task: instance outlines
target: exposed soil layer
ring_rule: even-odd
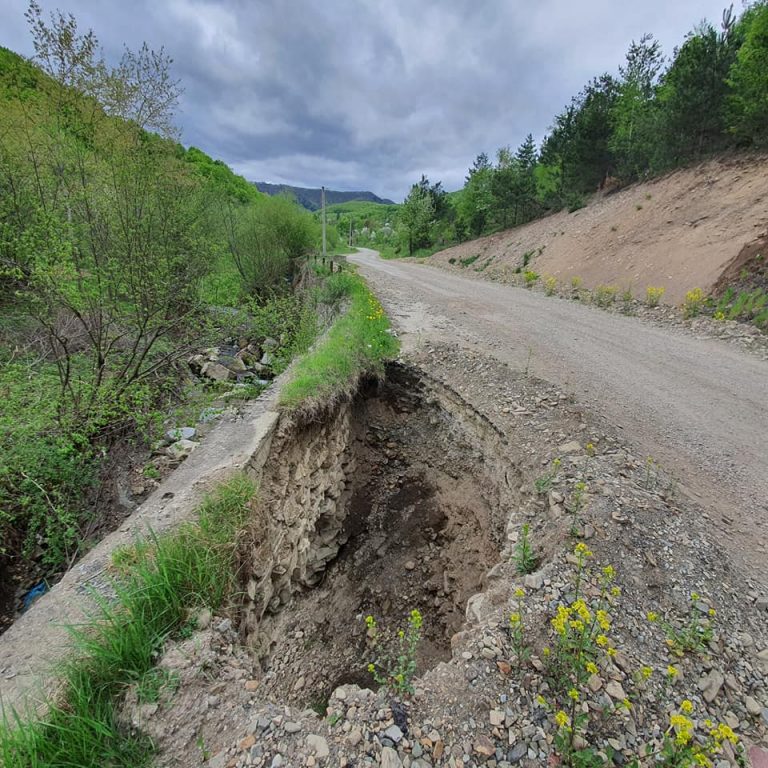
[[[749,156],[739,155],[712,160],[597,198],[584,208],[571,213],[563,211],[514,229],[461,244],[432,255],[429,262],[457,272],[476,273],[498,281],[513,277],[516,269],[531,269],[542,275],[551,275],[566,284],[578,276],[589,289],[604,283],[631,290],[641,299],[648,285],[666,288],[665,301],[678,305],[690,289],[697,287],[709,293],[718,286],[723,273],[765,238],[768,221],[765,192],[768,187],[768,155]]]
[[[365,615],[374,615],[382,630],[404,627],[409,611],[417,608],[424,617],[424,639],[419,650],[418,666],[422,671],[450,658],[450,640],[463,624],[467,599],[483,588],[484,575],[498,559],[507,513],[503,506],[508,493],[499,489],[499,473],[484,455],[476,433],[424,393],[418,379],[404,367],[392,366],[385,384],[366,388],[352,407],[350,448],[353,469],[342,501],[345,519],[336,537],[341,544],[336,557],[327,566],[317,587],[297,592],[287,609],[265,618],[260,628],[262,655],[264,674],[261,693],[266,697],[323,709],[332,690],[348,682],[375,688],[375,682],[365,669],[373,654],[362,631]]]

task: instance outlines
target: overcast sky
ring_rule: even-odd
[[[719,22],[723,0],[431,0],[39,0],[44,9],[62,8],[97,33],[108,59],[118,58],[124,44],[137,49],[144,40],[152,47],[166,46],[185,89],[179,117],[183,140],[224,161],[248,179],[341,189],[367,189],[399,201],[422,172],[451,190],[460,187],[469,165],[481,150],[492,154],[501,145],[517,146],[529,131],[540,142],[554,116],[592,75],[617,69],[631,40],[653,31],[668,56],[689,30],[704,17]],[[25,55],[33,53],[24,17],[27,0],[0,0],[0,43]]]

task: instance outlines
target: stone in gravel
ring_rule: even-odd
[[[291,734],[299,732],[301,729],[301,724],[291,721],[285,723],[284,728],[286,732]]]
[[[259,682],[256,680],[248,680],[245,684],[246,691],[253,692],[257,690],[259,686]]]
[[[314,752],[318,758],[327,758],[330,753],[326,739],[321,736],[313,734],[311,734],[306,737],[306,744],[309,749]]]
[[[246,750],[253,746],[256,742],[255,736],[252,733],[238,743],[241,750]]]
[[[753,716],[758,716],[761,712],[761,706],[759,702],[751,696],[747,696],[745,699],[745,707],[748,713]]]
[[[606,693],[610,696],[615,700],[623,700],[627,698],[623,688],[621,684],[617,681],[613,681],[608,682],[606,686]]]
[[[226,367],[216,362],[209,362],[204,365],[201,372],[203,376],[216,381],[226,381],[235,378],[235,374]]]
[[[406,570],[411,571],[415,569],[416,565],[415,561],[410,560],[406,562],[404,566]]]
[[[187,439],[183,439],[175,442],[168,447],[167,452],[170,457],[177,460],[183,459],[190,455],[197,447],[198,443]]]
[[[529,588],[536,590],[540,589],[543,585],[544,581],[544,575],[540,571],[535,573],[526,575],[524,581],[524,585]]]
[[[486,735],[480,735],[474,743],[474,751],[478,754],[489,757],[495,754],[495,745]]]
[[[380,764],[381,768],[401,768],[402,763],[396,751],[389,747],[384,747],[382,751]]]
[[[528,749],[527,744],[523,742],[519,742],[508,752],[507,759],[510,763],[515,764],[519,762],[522,758],[526,756]]]
[[[755,606],[758,611],[764,611],[768,610],[768,596],[763,596],[756,599]]]
[[[579,453],[582,451],[582,447],[579,442],[574,440],[575,441],[570,441],[563,444],[558,447],[558,452],[563,455]]]
[[[188,440],[193,440],[197,434],[196,429],[189,427],[172,428],[166,432],[167,439],[172,442],[178,441],[183,439]]]
[[[403,733],[401,729],[396,725],[392,725],[384,731],[384,736],[389,739],[395,744],[399,743],[403,737]]]
[[[699,688],[702,692],[703,697],[707,703],[712,703],[719,693],[724,683],[724,677],[722,673],[717,670],[713,669],[706,675],[701,678],[698,684]]]
[[[505,713],[500,710],[494,709],[490,711],[490,724],[493,726],[500,726],[504,723],[505,719]]]
[[[592,674],[589,678],[587,682],[589,687],[591,691],[595,693],[601,689],[603,684],[602,680],[598,674]]]
[[[284,760],[281,754],[276,754],[273,758],[269,768],[281,768],[284,764]]]
[[[348,744],[353,747],[357,746],[363,738],[362,730],[358,728],[354,728],[348,735],[346,738]]]
[[[749,752],[749,756],[752,768],[768,768],[768,751],[754,745]]]

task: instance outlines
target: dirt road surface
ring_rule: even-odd
[[[678,478],[681,490],[694,499],[719,530],[731,553],[763,587],[768,583],[768,364],[720,341],[690,337],[675,330],[654,327],[642,321],[517,288],[464,278],[427,265],[380,260],[376,251],[361,249],[349,260],[358,264],[384,305],[402,339],[404,350],[429,341],[447,341],[482,349],[518,369],[529,368],[531,374],[556,384],[608,421],[640,455],[649,456]]]

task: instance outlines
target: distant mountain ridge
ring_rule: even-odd
[[[271,196],[288,193],[294,197],[300,205],[312,212],[321,208],[321,189],[317,189],[297,187],[283,184],[272,184],[264,182],[252,182],[258,190]],[[356,201],[363,201],[381,204],[395,204],[391,200],[382,198],[369,191],[354,191],[346,192],[326,189],[326,205]]]

